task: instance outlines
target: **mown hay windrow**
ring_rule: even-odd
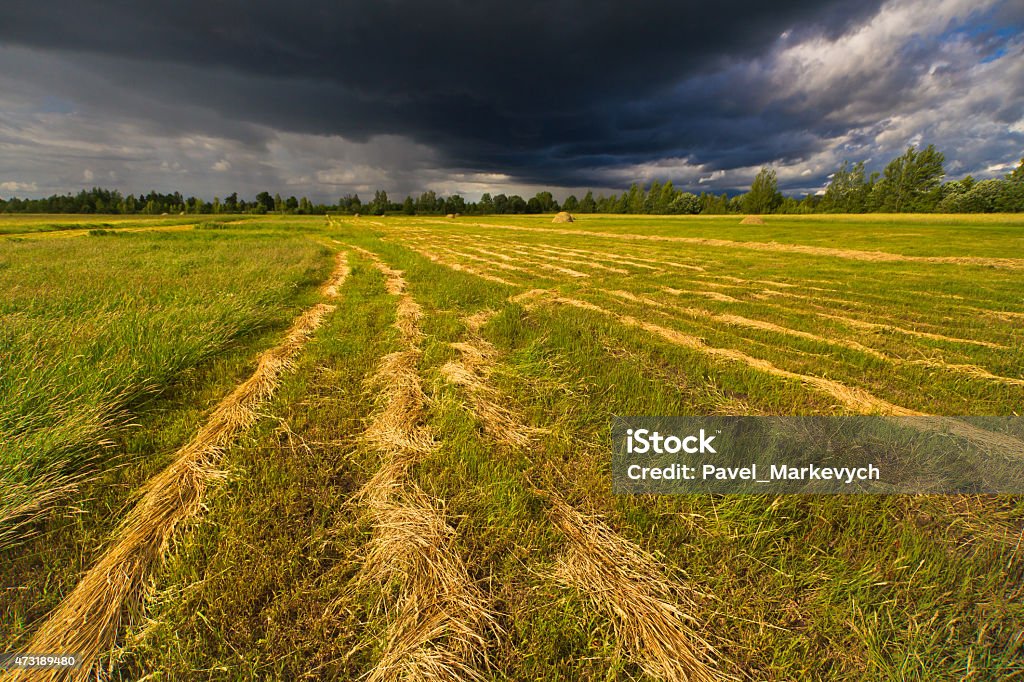
[[[745,225],[764,225],[765,223],[764,219],[760,216],[756,215],[748,215],[743,218],[740,222],[740,224]]]
[[[701,625],[686,613],[697,609],[694,602],[683,594],[663,575],[655,558],[617,533],[599,519],[586,517],[554,494],[543,493],[551,504],[550,517],[568,540],[568,547],[555,565],[554,578],[575,591],[611,621],[617,640],[628,658],[652,678],[677,682],[711,682],[735,678],[721,671],[725,666],[715,647],[696,631]]]
[[[411,250],[427,258],[432,262],[439,264],[459,272],[464,272],[484,280],[511,286],[518,286],[512,282],[492,274],[483,272],[459,263],[444,260],[439,256],[429,251],[412,247],[407,247]]]
[[[363,504],[364,519],[372,526],[372,536],[356,584],[378,583],[381,603],[393,616],[388,628],[386,649],[368,676],[372,682],[407,680],[482,680],[478,667],[488,665],[486,655],[487,633],[499,631],[482,595],[455,549],[455,534],[445,520],[442,505],[431,500],[408,476],[409,468],[438,445],[423,418],[426,402],[418,371],[421,309],[408,293],[401,272],[393,269],[371,252],[363,251],[386,276],[388,292],[399,296],[394,326],[401,332],[404,348],[383,358],[371,382],[380,389],[384,404],[373,417],[362,438],[381,454],[380,469],[362,486],[355,499]],[[389,610],[384,600],[396,589],[396,606]]]
[[[364,432],[363,438],[374,448],[387,453],[420,454],[431,451],[435,445],[434,437],[428,428],[421,423],[426,400],[421,385],[417,368],[421,353],[417,348],[407,348],[384,357],[370,382],[380,390],[383,405]]]
[[[971,256],[926,256],[908,255],[879,251],[865,251],[776,242],[742,242],[713,238],[672,236],[626,233],[599,232],[528,226],[477,223],[478,226],[508,230],[545,232],[570,236],[584,236],[607,239],[668,242],[785,253],[795,253],[871,262],[912,262],[957,265],[972,265],[1011,269],[1024,269],[1024,259]]]
[[[271,397],[282,373],[289,368],[292,360],[334,306],[318,303],[297,318],[281,344],[262,354],[254,374],[218,404],[203,427],[188,444],[179,450],[172,464],[147,482],[138,493],[138,500],[114,535],[111,544],[95,565],[86,572],[70,595],[52,612],[26,647],[30,652],[75,652],[85,663],[79,669],[68,671],[15,671],[9,679],[55,679],[87,680],[102,654],[113,646],[123,619],[139,605],[149,578],[165,554],[178,525],[199,513],[207,484],[223,475],[215,468],[220,455],[238,433],[258,421],[258,407]]]
[[[940,334],[904,328],[892,325],[865,321],[838,315],[817,313],[821,317],[837,320],[856,328],[867,330],[889,331],[917,337],[948,342],[975,345],[1000,349],[1007,348],[1001,344],[980,340],[958,338]]]
[[[394,479],[384,494],[371,494],[366,497],[367,516],[375,528],[359,581],[373,581],[383,586],[397,586],[397,608],[388,631],[386,650],[368,678],[376,682],[407,680],[472,680],[483,679],[477,668],[487,666],[485,633],[498,628],[482,594],[454,549],[455,533],[445,521],[443,509],[411,482]]]
[[[445,248],[442,250],[451,255],[482,263],[504,270],[523,273],[530,274],[530,270],[510,263],[502,262],[495,262],[479,256]]]
[[[834,398],[842,405],[856,413],[895,417],[929,417],[929,419],[908,422],[909,426],[930,432],[952,432],[979,446],[991,449],[1010,457],[1024,457],[1024,442],[1012,437],[982,429],[962,420],[951,417],[932,416],[922,412],[893,404],[863,389],[849,386],[828,378],[802,374],[783,369],[766,360],[748,355],[738,350],[708,346],[702,339],[631,316],[618,314],[586,301],[566,297],[539,288],[517,296],[513,300],[524,303],[539,299],[601,313],[631,327],[641,328],[670,342],[711,356],[737,362],[771,375],[800,382]]]
[[[477,247],[470,246],[466,248],[494,257],[499,258],[505,261],[526,263],[530,265],[562,274],[577,278],[588,278],[589,274],[567,268],[533,260],[521,256],[516,257],[503,253]]]
[[[589,302],[562,296],[543,290],[533,290],[529,298],[546,300],[607,315],[628,326],[641,328],[672,343],[716,357],[737,362],[774,376],[795,380],[815,388],[831,396],[843,405],[858,412],[900,416],[923,415],[918,412],[892,404],[861,389],[844,385],[839,382],[821,377],[801,374],[780,368],[765,359],[752,357],[738,350],[709,346],[700,338],[627,315],[620,315]]]
[[[605,265],[596,261],[585,261],[567,257],[565,255],[548,251],[544,249],[533,247],[523,247],[513,248],[513,252],[524,256],[565,263],[601,270],[607,272],[613,272],[617,274],[629,274],[628,270]]]
[[[570,541],[569,549],[558,562],[555,577],[565,585],[578,591],[611,621],[618,641],[631,660],[656,679],[705,681],[731,679],[714,668],[718,652],[692,629],[691,620],[673,597],[677,590],[663,575],[656,560],[599,521],[587,519],[555,495],[537,491],[553,503],[552,519]],[[495,440],[513,447],[526,447],[543,430],[527,427],[515,412],[504,406],[502,396],[486,380],[494,368],[496,351],[487,341],[476,335],[481,325],[493,316],[493,311],[483,311],[464,320],[471,333],[470,341],[453,345],[460,353],[463,361],[449,363],[441,370],[444,377],[467,390],[474,413]]]
[[[465,389],[469,397],[471,410],[487,432],[495,441],[508,446],[522,448],[528,447],[544,431],[524,425],[520,415],[506,405],[507,401],[486,381],[493,367],[493,348],[483,339],[475,338],[467,343],[452,344],[460,353],[460,361],[446,363],[441,369],[441,373],[448,381]]]
[[[322,288],[321,293],[326,297],[334,298],[338,296],[339,289],[344,283],[351,271],[348,265],[347,253],[343,252],[339,252],[336,257],[336,265],[330,279],[326,285]]]

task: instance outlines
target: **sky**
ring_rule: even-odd
[[[1011,170],[1024,153],[1024,3],[1019,0],[801,0],[796,2],[648,0],[548,0],[424,2],[420,0],[230,0],[216,3],[176,0],[4,0],[0,31],[0,196],[40,196],[98,186],[134,193],[177,190],[209,199],[236,191],[248,198],[263,190],[333,202],[345,194],[371,195],[379,187],[398,197],[427,190],[477,199],[483,192],[531,195],[544,188],[557,194],[620,191],[634,182],[671,181],[689,192],[745,190],[761,165],[776,167],[781,190],[794,196],[821,190],[842,160],[863,161],[875,171],[910,145],[933,144],[945,154],[948,176],[996,177]]]

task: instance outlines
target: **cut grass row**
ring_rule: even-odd
[[[728,652],[758,678],[822,677],[844,679],[856,674],[884,678],[965,674],[970,663],[996,676],[1018,670],[1020,595],[1019,581],[1006,581],[1007,571],[1019,579],[1022,566],[1014,547],[1014,532],[974,536],[972,552],[961,553],[944,531],[959,518],[940,498],[746,498],[612,499],[606,489],[607,459],[602,442],[609,414],[701,414],[721,409],[720,395],[745,401],[757,412],[792,409],[778,398],[786,387],[717,363],[611,324],[590,312],[540,308],[524,318],[512,308],[483,330],[498,347],[512,343],[510,375],[504,385],[540,426],[553,423],[553,436],[536,450],[548,461],[568,463],[569,474],[556,482],[567,495],[611,510],[619,529],[681,568],[725,603],[707,613],[713,631],[739,634]],[[1021,526],[1022,513],[1019,500],[983,500],[972,509],[979,524]],[[979,618],[986,623],[986,637],[975,638]],[[935,616],[944,622],[930,630],[923,624]],[[794,401],[807,410],[807,395]],[[610,363],[605,348],[618,349]],[[567,390],[550,390],[555,379]],[[429,472],[442,477],[442,467]]]
[[[797,385],[681,347],[587,309],[519,305],[508,298],[522,291],[432,262],[399,244],[381,242],[345,226],[335,236],[382,254],[388,263],[403,270],[423,315],[424,342],[418,369],[429,397],[425,421],[445,442],[408,472],[415,485],[444,505],[470,576],[490,596],[507,636],[489,639],[496,676],[517,679],[605,679],[640,675],[644,661],[627,655],[613,619],[600,616],[586,591],[566,590],[556,576],[566,543],[537,487],[556,490],[577,507],[604,516],[610,529],[665,563],[666,569],[697,590],[686,611],[712,637],[722,637],[722,652],[755,678],[896,678],[965,676],[979,669],[998,677],[1019,672],[1021,558],[1012,544],[1022,519],[1019,501],[977,499],[965,509],[927,498],[614,498],[607,489],[606,429],[610,414],[829,411],[834,403]],[[300,373],[286,381],[270,412],[282,416],[258,429],[253,440],[226,453],[235,473],[204,523],[193,528],[159,579],[151,627],[134,633],[125,674],[212,679],[354,677],[373,671],[392,649],[388,633],[394,614],[379,608],[378,594],[352,593],[351,584],[370,535],[352,505],[338,505],[378,468],[377,455],[355,441],[376,401],[359,387],[379,356],[398,346],[387,330],[395,315],[378,274],[364,261],[357,263],[342,309],[300,360]],[[445,367],[459,358],[469,319],[486,309],[499,312],[477,330],[501,358],[489,378],[529,427],[545,429],[535,448],[511,448],[489,436],[463,390],[445,379]],[[565,294],[583,294],[624,311],[622,299],[556,282]]]
[[[1022,364],[1017,352],[1021,331],[1009,324],[1003,326],[979,323],[976,337],[962,339],[934,332],[900,328],[868,313],[861,315],[876,322],[845,317],[813,304],[800,306],[800,301],[783,304],[741,300],[733,296],[712,298],[664,286],[672,295],[650,290],[649,277],[641,281],[602,274],[600,285],[590,282],[580,284],[565,276],[559,289],[592,299],[596,294],[602,304],[625,309],[634,315],[657,319],[672,318],[673,326],[703,336],[713,346],[732,347],[782,365],[788,370],[808,374],[823,373],[857,385],[868,375],[869,389],[889,394],[892,402],[904,401],[907,406],[943,413],[1010,413],[1021,398]],[[502,277],[525,287],[550,286],[553,276],[520,264],[517,272],[508,272]],[[924,403],[917,388],[924,383],[938,386]],[[507,260],[494,258],[492,264],[500,270],[516,261],[505,252]],[[614,291],[634,296],[632,301],[614,300]],[[918,296],[918,309],[929,310],[929,303]],[[475,268],[487,267],[474,259],[463,261]],[[449,262],[454,253],[440,254]],[[655,301],[651,306],[641,301]]]

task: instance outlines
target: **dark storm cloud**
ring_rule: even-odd
[[[16,0],[5,3],[0,42],[73,54],[133,92],[214,109],[228,118],[295,132],[337,134],[356,141],[380,134],[399,134],[434,147],[455,167],[497,169],[537,181],[564,181],[601,159],[644,160],[691,147],[694,137],[678,114],[657,103],[668,88],[721,62],[757,57],[791,26],[835,35],[873,12],[878,2],[763,2],[759,1],[687,2],[361,2],[47,2]],[[159,122],[161,114],[149,103],[142,113]]]
[[[922,137],[948,149],[954,167],[977,172],[1007,155],[999,149],[1024,138],[1024,75],[1019,73],[1024,6],[1014,0],[760,1],[681,2],[568,0],[541,2],[316,1],[212,3],[6,0],[0,28],[0,113],[11,99],[21,95],[36,110],[0,131],[8,183],[67,184],[75,174],[164,178],[168,184],[189,177],[201,187],[226,179],[293,184],[316,194],[379,181],[402,192],[454,177],[495,184],[619,187],[653,172],[694,187],[742,187],[752,166],[778,164],[783,185],[791,189],[816,189],[842,158],[875,160]],[[69,151],[80,164],[44,180],[46,152],[33,157],[15,139],[35,136],[42,144],[46,125],[60,141],[49,153],[55,159]],[[146,155],[160,154],[161,168],[144,165]],[[48,110],[72,112],[61,118],[39,116]]]

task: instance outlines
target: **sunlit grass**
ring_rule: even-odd
[[[322,248],[303,238],[219,237],[205,233],[173,235],[143,235],[0,243],[0,286],[5,292],[0,308],[0,441],[4,442],[0,457],[0,532],[32,508],[47,511],[35,496],[88,474],[103,461],[103,446],[110,442],[111,430],[124,424],[130,415],[126,408],[160,393],[185,371],[222,350],[240,336],[281,320],[299,290],[317,281],[323,257]]]

